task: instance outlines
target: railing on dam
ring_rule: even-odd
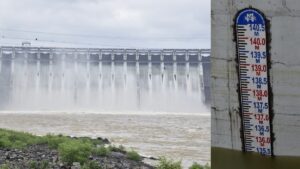
[[[118,62],[151,62],[153,63],[158,62],[171,63],[175,62],[180,63],[185,63],[187,62],[192,63],[201,62],[203,56],[210,55],[210,49],[111,49],[89,48],[55,48],[33,47],[20,47],[2,46],[0,49],[2,59],[14,59],[21,58],[26,59],[49,60],[65,59],[87,61]]]

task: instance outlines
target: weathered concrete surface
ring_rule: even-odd
[[[236,55],[233,31],[234,17],[238,10],[251,6],[262,11],[270,21],[271,43],[270,55],[271,59],[270,81],[272,86],[274,103],[273,108],[275,116],[273,120],[273,132],[275,137],[274,146],[274,156],[300,156],[300,46],[300,0],[253,0],[249,1],[241,0],[212,0],[212,72],[211,71],[212,98],[211,104],[212,108],[212,147],[225,148],[235,150],[242,150],[242,145],[240,131],[241,125],[239,113],[239,105],[237,89],[238,77],[236,66]]]

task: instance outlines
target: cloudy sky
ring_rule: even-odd
[[[210,0],[0,0],[0,45],[19,45],[24,41],[30,41],[34,46],[85,47],[118,48],[210,48]]]

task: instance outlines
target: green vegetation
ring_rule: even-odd
[[[38,169],[38,163],[35,161],[30,161],[30,165],[29,163],[30,169]]]
[[[124,146],[123,145],[119,145],[118,148],[118,149],[122,151],[126,151]]]
[[[49,161],[43,160],[40,164],[40,166],[41,164],[40,169],[49,169],[50,168],[49,165]]]
[[[191,169],[210,169],[211,167],[210,168],[208,164],[204,166],[201,165],[197,163],[192,163],[194,164],[190,167],[188,168]]]
[[[162,157],[159,159],[159,163],[156,167],[156,169],[181,169],[183,168],[181,164],[181,161],[175,161],[171,159],[168,159],[164,157]],[[191,169],[210,169],[212,168],[208,165],[203,166],[197,163],[195,163],[190,167],[188,168]]]
[[[52,135],[40,136],[35,136],[31,134],[22,132],[17,132],[9,130],[4,129],[0,129],[0,148],[10,148],[23,149],[31,145],[43,144],[47,144],[50,148],[58,150],[62,160],[64,162],[71,164],[74,162],[78,162],[82,165],[87,162],[88,158],[92,153],[94,151],[99,152],[96,147],[103,144],[101,140],[91,139],[87,137],[77,138],[73,138],[61,135],[56,136]],[[39,162],[33,161],[28,165],[33,169],[37,168],[42,169],[46,169],[49,163],[43,162]],[[7,167],[3,165],[0,169]],[[108,150],[106,153],[108,154]]]
[[[0,129],[0,148],[13,148],[22,149],[29,145],[38,144],[39,144],[43,143],[44,139],[42,139],[39,137],[37,137],[27,133],[10,131],[11,130]]]
[[[182,169],[181,162],[182,161],[175,161],[166,159],[168,158],[162,157],[161,157],[159,161],[159,163],[157,167],[157,169]]]
[[[72,138],[67,136],[59,135],[58,136],[47,134],[49,135],[43,136],[35,136],[31,134],[22,132],[17,132],[9,130],[4,129],[0,129],[0,148],[11,148],[22,149],[27,147],[28,146],[38,144],[47,144],[50,148],[54,149],[58,149],[59,145],[66,142],[79,141],[83,143],[88,143],[94,146],[103,144],[102,141],[85,137],[79,138]]]
[[[32,169],[50,169],[49,164],[49,162],[47,161],[43,161],[39,162],[35,161],[31,161],[29,165],[29,168]]]
[[[82,167],[81,169],[102,169],[96,161],[92,161],[85,163]]]
[[[110,145],[106,148],[101,140],[93,139],[87,137],[75,138],[67,137],[69,136],[57,135],[35,136],[31,134],[22,132],[17,132],[9,130],[4,129],[0,129],[0,148],[10,148],[23,149],[31,145],[44,144],[48,145],[51,149],[57,149],[62,161],[71,164],[74,162],[79,162],[82,166],[83,169],[101,169],[97,163],[97,162],[88,160],[89,156],[93,154],[93,155],[102,157],[110,155],[112,151],[117,152],[126,153],[126,158],[136,161],[141,161],[142,157],[134,150],[126,151],[122,145],[118,146]],[[182,169],[181,161],[176,161],[170,160],[164,157],[161,157],[159,163],[156,167],[158,169]],[[49,161],[32,161],[28,164],[31,169],[49,169]],[[211,169],[208,165],[203,166],[199,164],[195,163],[188,169]],[[9,164],[4,164],[0,166],[0,169],[10,169]]]
[[[85,137],[76,138],[72,138],[67,136],[59,135],[58,136],[52,135],[47,135],[41,138],[45,139],[45,141],[44,141],[49,147],[54,149],[58,149],[60,144],[68,142],[74,142],[78,141],[82,143],[86,143],[91,145],[92,146],[102,145],[103,144],[102,141]]]
[[[116,152],[126,153],[126,152],[125,148],[121,145],[117,147],[114,145],[109,145],[108,149],[111,151]]]
[[[107,149],[103,144],[102,146],[98,147],[93,150],[93,154],[97,156],[103,156],[101,157],[106,156],[110,155],[111,151],[108,147]]]
[[[10,148],[23,149],[31,145],[44,144],[48,145],[49,148],[58,150],[61,160],[66,163],[70,165],[74,162],[79,162],[84,168],[89,169],[99,169],[98,164],[89,160],[89,156],[92,155],[100,156],[101,157],[110,155],[112,151],[117,152],[126,153],[126,158],[136,161],[141,161],[141,156],[137,152],[133,150],[126,152],[125,148],[121,145],[117,147],[118,146],[111,145],[106,148],[101,140],[93,139],[87,137],[75,138],[67,137],[69,136],[57,135],[57,136],[49,134],[45,136],[35,136],[31,134],[22,132],[17,132],[9,130],[4,129],[0,129],[0,148]],[[48,162],[42,162],[30,161],[29,165],[31,169],[47,169],[48,165]],[[7,165],[2,165],[0,169],[4,169],[8,167]]]
[[[141,161],[142,158],[141,157],[136,151],[132,150],[130,152],[129,150],[126,154],[127,158],[131,160],[137,161]]]
[[[9,169],[9,165],[8,164],[4,164],[0,166],[0,169]]]
[[[68,141],[60,144],[58,148],[62,161],[66,162],[71,165],[74,162],[78,162],[82,165],[86,162],[88,161],[88,157],[91,155],[92,149],[92,144],[88,142],[86,142],[79,140],[74,140],[72,141]]]

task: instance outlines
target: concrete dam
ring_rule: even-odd
[[[204,109],[204,104],[209,104],[210,98],[210,58],[210,50],[206,49],[165,49],[161,50],[157,49],[99,49],[77,48],[53,48],[31,47],[18,47],[2,46],[0,49],[1,53],[0,58],[0,91],[1,95],[0,102],[0,111],[72,111],[113,112],[117,111],[130,112],[150,111],[159,112],[197,113]]]

